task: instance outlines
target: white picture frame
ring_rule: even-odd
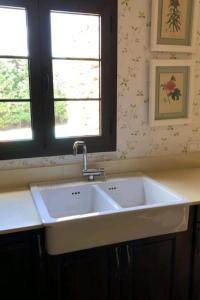
[[[150,64],[150,79],[149,102],[149,122],[151,127],[158,126],[165,126],[174,125],[187,124],[191,123],[191,119],[193,98],[194,65],[194,60],[152,60]],[[162,79],[164,78],[169,78],[168,82]],[[174,79],[177,82],[173,82]]]
[[[162,31],[163,9],[164,1],[170,1],[168,0],[152,0],[151,26],[151,45],[150,47],[152,52],[175,52],[194,53],[196,48],[195,41],[196,43],[196,38],[198,10],[198,0],[188,0],[188,5],[191,5],[191,8],[184,11],[189,11],[189,15],[184,19],[187,20],[187,27],[185,24],[185,39],[181,38],[181,36],[178,38],[171,37],[170,39],[169,36],[165,38],[162,37],[162,32],[164,36],[166,31]],[[178,34],[175,29],[173,34]],[[172,32],[174,30],[168,29]],[[174,28],[173,26],[169,28]],[[170,25],[165,25],[168,26]]]

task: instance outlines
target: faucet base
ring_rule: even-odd
[[[96,176],[105,176],[105,173],[104,168],[99,168],[101,169],[91,169],[83,170],[82,172],[83,176],[88,176],[88,181],[94,181]]]

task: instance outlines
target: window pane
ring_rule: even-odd
[[[32,139],[31,123],[30,104],[31,103],[20,103],[15,102],[3,103],[1,101],[0,106],[0,141],[24,140],[31,139]]]
[[[100,97],[99,92],[99,62],[95,61],[82,61],[60,60],[53,60],[53,65],[54,87],[54,98],[77,98],[81,99],[98,98]]]
[[[70,137],[79,136],[95,136],[100,135],[100,101],[61,101],[59,102],[55,102],[55,118],[56,122],[55,127],[55,132],[56,138]]]
[[[0,99],[30,99],[29,86],[28,63],[26,59],[0,59]]]
[[[52,45],[52,53],[53,57],[64,57],[87,58],[99,58],[100,38],[100,17],[98,16],[82,14],[76,14],[60,12],[51,12],[51,23]]]
[[[0,42],[1,40],[0,47],[0,55],[28,56],[27,36],[26,15],[26,11],[23,9],[10,8],[6,8],[0,7]]]

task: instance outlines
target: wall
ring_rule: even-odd
[[[148,156],[166,155],[184,153],[188,151],[188,143],[195,141],[200,141],[200,57],[200,31],[197,32],[197,49],[196,54],[192,56],[196,60],[195,85],[194,98],[190,100],[193,102],[193,120],[191,125],[171,126],[166,127],[150,128],[148,121],[148,69],[150,58],[187,58],[191,55],[183,54],[176,55],[172,54],[151,54],[149,49],[150,27],[150,20],[151,0],[119,0],[119,25],[118,29],[119,33],[118,42],[118,94],[117,139],[117,152],[109,153],[94,154],[90,155],[90,159],[95,160],[125,159],[130,158]],[[0,169],[8,169],[24,167],[37,166],[57,165],[77,161],[77,158],[70,156],[61,156],[57,157],[41,158],[4,161],[0,162]]]

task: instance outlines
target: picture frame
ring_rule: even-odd
[[[198,0],[152,0],[151,35],[151,51],[161,52],[180,52],[191,53],[195,52],[195,47],[197,22],[198,4]]]
[[[191,122],[191,115],[193,94],[194,62],[193,60],[152,60],[150,66],[150,84],[149,107],[149,120],[150,126],[165,126],[174,125],[187,124]]]

